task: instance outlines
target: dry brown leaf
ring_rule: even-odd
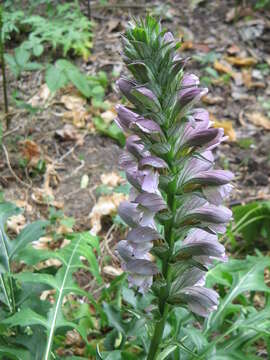
[[[64,207],[64,203],[59,201],[55,201],[54,199],[54,195],[53,194],[52,189],[46,189],[34,188],[31,197],[34,202],[39,205],[50,205],[55,207],[61,209]]]
[[[51,164],[47,164],[46,171],[44,175],[44,179],[43,188],[49,193],[47,194],[51,194],[52,192],[51,186],[52,186],[56,187],[59,183],[60,182],[60,178],[55,168],[55,166],[52,162]]]
[[[80,96],[70,95],[63,95],[60,100],[60,102],[62,102],[68,110],[81,110],[86,104],[86,99]]]
[[[240,52],[240,48],[235,44],[233,44],[227,48],[227,52],[231,55],[234,55]]]
[[[69,124],[65,124],[63,128],[58,130],[57,129],[55,133],[61,140],[66,141],[76,141],[77,144],[81,146],[82,144],[83,146],[84,139],[83,137],[77,130],[73,125]]]
[[[122,25],[120,20],[119,19],[111,18],[106,22],[106,28],[105,26],[106,33],[110,33],[115,30],[119,27],[123,27],[120,25]]]
[[[52,290],[46,290],[42,292],[40,296],[40,300],[44,301],[45,300],[49,300],[52,304],[54,301],[54,295],[56,294],[56,290],[54,289],[50,289]]]
[[[92,210],[89,216],[90,220],[91,229],[91,233],[94,235],[98,234],[99,232],[102,228],[101,221],[104,216],[113,215],[117,213],[117,209],[121,202],[127,199],[126,195],[125,195],[121,193],[113,193],[112,195],[104,196],[99,197],[98,201],[97,202],[92,209]]]
[[[108,110],[104,112],[100,114],[100,115],[106,124],[110,124],[115,118],[116,116],[116,112],[113,110]]]
[[[65,344],[69,346],[75,345],[80,346],[84,343],[81,336],[80,335],[76,330],[71,330],[66,333]]]
[[[250,122],[251,122],[255,125],[263,128],[266,130],[270,130],[270,119],[263,114],[259,112],[255,112],[251,113],[247,113],[246,116]]]
[[[40,239],[38,240],[33,242],[32,244],[35,249],[42,250],[48,249],[50,248],[49,244],[54,240],[51,237],[47,236],[45,237],[38,238]]]
[[[39,90],[28,102],[28,104],[29,104],[33,107],[43,106],[49,98],[51,94],[51,93],[46,83],[42,85]]]
[[[192,41],[184,41],[181,45],[180,49],[178,50],[183,51],[193,49],[193,45],[194,46]]]
[[[115,172],[111,172],[111,173],[102,174],[101,176],[101,180],[102,184],[107,185],[105,186],[115,187],[121,184],[124,180],[119,174]]]
[[[75,110],[63,113],[63,120],[69,122],[71,121],[75,127],[79,128],[83,128],[86,126],[86,122],[88,121],[90,116],[88,112],[83,108]]]
[[[212,105],[219,104],[223,102],[224,101],[223,97],[219,96],[213,96],[210,94],[208,94],[202,97],[202,101],[207,104]]]
[[[230,65],[225,63],[226,62],[221,62],[217,60],[214,63],[214,69],[221,73],[229,74],[230,76],[234,77],[234,72]]]
[[[231,64],[237,66],[255,66],[253,65],[257,64],[257,60],[255,58],[251,57],[242,58],[238,57],[230,56],[226,56],[225,59]]]
[[[66,234],[71,233],[73,232],[72,228],[62,224],[57,228],[56,233],[59,234]]]
[[[18,214],[20,215],[15,215],[10,217],[7,221],[7,228],[17,234],[19,234],[22,229],[24,228],[26,221],[26,220],[23,214]]]
[[[23,156],[27,159],[28,163],[28,166],[36,166],[38,162],[40,159],[41,152],[39,147],[37,143],[28,139],[21,143],[22,145],[22,149],[21,149]]]
[[[196,50],[204,53],[208,53],[211,50],[207,44],[201,43],[194,43],[191,41],[184,41],[179,49],[180,51],[191,50]]]
[[[224,133],[227,137],[228,136],[229,141],[236,141],[236,135],[235,131],[233,127],[233,122],[228,120],[224,120],[220,121],[215,119],[213,121],[213,127],[218,128],[222,128],[224,129]]]
[[[244,85],[249,89],[252,87],[252,73],[250,69],[243,69],[242,72],[242,77]]]
[[[124,271],[120,268],[116,268],[112,266],[104,266],[103,269],[103,273],[108,276],[112,278],[114,278],[121,275],[123,272]]]
[[[27,212],[31,212],[33,209],[33,208],[27,201],[23,200],[15,200],[14,202],[16,205],[17,206],[22,209],[23,209]]]

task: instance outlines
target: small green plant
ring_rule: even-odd
[[[73,3],[61,4],[57,5],[55,9],[50,14],[50,20],[44,17],[37,15],[33,15],[22,21],[22,23],[31,27],[32,31],[26,43],[27,49],[33,49],[34,55],[36,52],[36,56],[40,56],[43,52],[46,44],[50,46],[55,50],[60,48],[64,57],[69,51],[73,51],[75,55],[83,56],[86,60],[88,58],[92,44],[92,24],[81,12],[78,3],[74,2]]]
[[[59,330],[76,329],[87,342],[87,328],[85,328],[85,316],[72,316],[67,318],[63,304],[66,297],[73,295],[86,297],[93,305],[97,306],[95,301],[91,295],[78,287],[73,277],[73,273],[81,267],[91,271],[98,284],[102,282],[96,257],[95,252],[99,253],[99,245],[98,238],[91,236],[89,232],[66,235],[69,244],[55,251],[35,249],[31,244],[45,234],[45,226],[50,223],[42,221],[35,222],[25,227],[15,239],[10,240],[5,229],[6,220],[11,216],[20,214],[20,210],[10,203],[0,203],[0,246],[2,255],[0,259],[0,281],[1,295],[0,299],[2,306],[0,317],[1,327],[0,354],[21,359],[40,359],[45,360],[54,359],[54,345],[55,335]],[[50,290],[54,298],[52,302],[40,299],[41,295],[45,290]],[[37,265],[43,262],[54,259],[55,263],[51,269]],[[14,264],[24,263],[24,270],[19,273],[13,271]],[[51,225],[59,218],[59,214],[50,213]]]
[[[40,70],[42,69],[42,65],[36,62],[30,62],[31,54],[29,51],[25,49],[25,47],[21,45],[20,47],[16,48],[14,52],[14,56],[13,56],[9,54],[5,54],[5,60],[9,67],[12,72],[16,78],[19,78],[24,71],[31,71]]]

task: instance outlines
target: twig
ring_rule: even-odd
[[[4,54],[4,50],[3,29],[3,10],[1,5],[0,7],[0,57],[1,61],[2,79],[3,88],[4,98],[4,107],[6,116],[6,124],[7,128],[9,128],[10,122],[10,120],[8,116],[9,111],[8,106],[7,85],[6,78],[5,63]]]
[[[21,124],[17,126],[13,129],[4,133],[3,136],[3,138],[8,136],[15,132],[21,128]]]
[[[114,255],[109,246],[109,243],[112,238],[112,233],[114,230],[116,226],[116,224],[112,224],[112,225],[109,229],[104,239],[104,245],[105,249],[107,252],[115,262],[117,261],[117,257]]]
[[[11,173],[16,180],[18,182],[22,185],[26,186],[29,190],[31,187],[32,186],[26,183],[18,177],[12,168],[10,163],[9,158],[8,152],[5,145],[3,144],[2,143],[2,148],[5,154],[7,165]]]
[[[87,0],[87,4],[88,18],[90,22],[91,20],[91,4],[90,0]]]
[[[106,4],[100,5],[102,4],[92,5],[92,9],[96,9],[111,8],[139,8],[137,9],[146,8],[151,8],[156,7],[159,5],[157,4],[138,4],[131,3],[127,4]]]

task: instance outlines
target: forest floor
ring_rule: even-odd
[[[204,1],[173,0],[169,1],[139,1],[117,6],[117,1],[110,1],[110,7],[93,7],[92,14],[95,25],[93,50],[87,61],[81,60],[77,61],[83,73],[92,74],[102,70],[108,74],[109,85],[106,95],[106,101],[110,106],[109,110],[99,110],[99,114],[109,122],[113,120],[115,104],[121,100],[115,85],[116,76],[111,74],[126,72],[120,57],[121,45],[120,38],[131,15],[144,16],[148,9],[153,13],[162,17],[164,25],[178,37],[184,40],[180,53],[183,57],[191,57],[187,67],[187,71],[196,73],[209,88],[209,93],[203,100],[203,104],[209,111],[215,126],[223,127],[228,138],[217,151],[218,162],[236,174],[234,190],[229,201],[231,205],[248,202],[259,199],[270,199],[269,179],[270,175],[270,22],[270,14],[262,11],[255,11],[246,6],[235,8],[235,1]],[[34,114],[15,107],[11,109],[12,115],[10,128],[4,135],[5,151],[0,161],[0,180],[6,199],[13,201],[25,209],[27,218],[47,217],[49,205],[61,210],[68,216],[75,218],[77,230],[88,230],[95,226],[91,211],[98,200],[96,189],[101,184],[116,186],[119,180],[114,177],[118,170],[117,160],[121,150],[115,141],[96,132],[92,120],[98,110],[94,110],[71,86],[59,91],[51,98],[45,85],[44,74],[40,72],[29,72],[22,75],[18,83],[8,72],[9,86],[9,94],[19,88],[25,101],[42,109]],[[45,173],[34,171],[38,162],[46,165]],[[111,225],[111,219],[103,230],[103,234],[107,232]],[[98,215],[110,215],[110,210],[106,209]],[[106,196],[113,209],[110,196]]]

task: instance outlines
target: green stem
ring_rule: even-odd
[[[9,121],[8,112],[9,112],[8,105],[7,86],[6,76],[5,65],[4,52],[3,33],[3,13],[2,6],[0,6],[0,56],[2,75],[2,81],[4,97],[4,106],[6,117],[6,123],[8,129],[9,125]]]
[[[4,296],[5,296],[6,302],[10,312],[13,313],[13,309],[12,304],[10,301],[10,299],[8,293],[8,289],[7,289],[3,275],[1,273],[0,278],[0,282]]]
[[[147,360],[153,360],[155,359],[157,354],[158,348],[162,339],[162,337],[166,321],[168,313],[168,306],[165,302],[164,309],[164,310],[160,320],[156,323],[154,334],[152,338],[148,355]]]
[[[169,224],[165,228],[165,238],[169,246],[169,254],[168,258],[163,261],[162,266],[162,270],[163,276],[166,281],[166,287],[163,288],[160,294],[159,301],[159,305],[160,319],[156,323],[154,333],[151,341],[148,355],[147,360],[152,360],[156,359],[158,352],[159,345],[161,344],[162,340],[163,333],[167,318],[169,310],[169,306],[166,302],[170,291],[171,281],[170,277],[169,264],[170,257],[173,252],[174,240],[173,236],[173,232],[174,216]],[[175,201],[174,194],[168,194],[168,205],[172,212],[175,213]]]

